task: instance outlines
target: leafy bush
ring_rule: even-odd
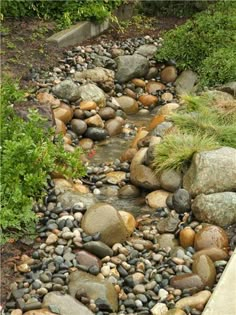
[[[86,174],[80,158],[81,154],[81,150],[77,149],[74,154],[64,151],[62,139],[58,139],[55,144],[52,142],[54,131],[53,129],[47,130],[43,128],[45,121],[36,111],[31,110],[28,116],[28,121],[24,121],[16,115],[13,109],[9,104],[15,101],[23,98],[23,93],[19,90],[17,85],[8,79],[3,81],[2,89],[1,128],[1,158],[2,162],[1,173],[1,188],[0,192],[1,196],[1,228],[4,233],[3,240],[13,234],[17,236],[33,232],[36,218],[32,210],[33,203],[45,194],[48,178],[48,174],[54,171],[61,173],[66,177],[80,177]]]
[[[196,14],[193,19],[189,20],[184,24],[164,34],[164,41],[162,47],[156,56],[157,60],[160,61],[174,59],[177,63],[180,70],[189,68],[202,74],[206,71],[207,75],[203,76],[201,83],[208,83],[212,85],[217,83],[219,79],[221,84],[229,79],[235,79],[235,72],[230,74],[226,70],[231,69],[235,66],[232,55],[234,51],[230,52],[230,48],[235,50],[236,44],[236,2],[224,1],[211,6],[206,11]],[[222,62],[220,66],[221,73],[215,76],[217,73],[216,66],[213,62],[218,62],[216,58],[220,58]],[[224,60],[223,53],[227,53]],[[205,79],[209,74],[209,80]],[[227,58],[231,59],[228,62]]]

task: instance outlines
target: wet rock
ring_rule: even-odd
[[[104,128],[104,123],[100,116],[97,114],[96,114],[92,116],[86,119],[85,118],[85,122],[89,127],[93,127]]]
[[[79,136],[84,134],[87,129],[87,125],[86,122],[80,119],[72,119],[71,124],[72,130]]]
[[[96,127],[89,127],[86,131],[84,135],[86,137],[90,138],[95,141],[99,141],[104,140],[108,137],[108,132],[104,129]]]
[[[160,248],[170,248],[172,249],[178,246],[178,240],[176,240],[174,235],[169,233],[165,233],[160,235],[157,237],[157,243],[159,244]]]
[[[116,243],[121,243],[127,239],[128,233],[126,229],[122,219],[118,211],[110,205],[105,203],[98,203],[88,209],[83,217],[82,221],[82,225],[81,225],[83,229],[87,234],[92,235],[98,232],[102,233],[101,234],[101,241],[108,245],[112,245]]]
[[[60,202],[64,208],[72,208],[74,205],[82,203],[84,206],[88,207],[96,203],[96,199],[92,193],[85,195],[78,192],[68,191],[66,191],[58,196],[58,202]]]
[[[184,289],[190,289],[192,293],[200,290],[204,288],[204,283],[200,276],[196,274],[192,273],[187,273],[189,274],[183,274],[172,277],[170,281],[170,285],[175,288],[183,290]]]
[[[157,51],[157,46],[150,44],[144,44],[146,45],[141,45],[135,52],[135,54],[138,54],[143,56],[149,59],[152,59],[155,55]]]
[[[66,133],[67,128],[65,124],[60,120],[59,119],[55,119],[56,128],[55,133],[56,134],[60,134],[65,135]]]
[[[88,150],[89,150],[93,148],[94,147],[94,143],[92,139],[86,138],[84,138],[80,140],[79,143],[79,145],[83,148],[81,149]]]
[[[150,190],[154,190],[160,188],[160,184],[158,179],[152,169],[144,165],[135,165],[131,167],[130,177],[131,183],[139,187],[144,188]]]
[[[209,226],[204,227],[195,235],[194,246],[195,250],[200,250],[212,247],[216,247],[222,249],[227,249],[229,244],[228,242],[228,238],[226,232],[221,228],[217,226],[211,225],[207,225]]]
[[[195,259],[202,255],[206,255],[211,258],[211,259],[213,262],[221,260],[227,260],[228,258],[228,253],[222,249],[215,247],[208,247],[210,248],[203,249],[196,252],[192,257],[192,259]]]
[[[100,241],[92,241],[85,243],[83,246],[86,250],[100,258],[103,258],[107,256],[113,256],[113,252],[111,248],[104,243]]]
[[[210,151],[203,152],[194,154],[191,165],[189,169],[185,175],[183,179],[183,184],[184,188],[188,190],[192,196],[195,196],[202,193],[207,194],[218,192],[229,191],[236,191],[236,158],[235,160],[236,153],[236,149],[228,147],[222,147],[222,148]]]
[[[182,181],[182,177],[180,173],[174,170],[165,170],[160,174],[160,178],[159,178],[161,186],[164,189],[171,192],[175,192],[180,186]]]
[[[115,77],[118,82],[123,83],[128,81],[136,77],[142,77],[146,75],[148,71],[149,67],[147,58],[144,57],[139,54],[120,56],[115,59],[115,60],[117,64],[117,71]]]
[[[120,198],[125,199],[130,199],[138,197],[140,195],[140,191],[136,186],[128,184],[124,186],[119,189],[119,193],[118,193]]]
[[[195,237],[195,231],[190,227],[186,227],[180,231],[179,236],[180,245],[184,248],[186,248],[192,246],[193,246]]]
[[[60,120],[66,124],[70,122],[73,116],[73,111],[71,107],[65,104],[61,104],[61,105],[53,110],[53,111],[55,118],[56,118]]]
[[[122,132],[123,122],[121,121],[116,118],[112,119],[111,119],[107,121],[106,120],[105,127],[109,135],[110,136],[114,136],[120,134]]]
[[[83,100],[84,101],[93,101],[100,107],[104,107],[106,103],[106,100],[104,92],[96,85],[91,83],[87,83],[89,84],[85,84],[79,87],[79,98]]]
[[[179,189],[173,194],[172,199],[173,206],[176,212],[179,213],[189,212],[191,209],[191,197],[188,191],[184,189]]]
[[[69,279],[69,283],[68,285],[70,296],[79,298],[80,294],[85,294],[91,299],[95,300],[95,301],[99,298],[103,300],[110,310],[114,312],[118,310],[118,303],[117,294],[112,284],[105,280],[101,280],[97,277],[82,271],[75,271],[70,274]]]
[[[119,215],[120,214],[122,219],[129,234],[130,235],[132,234],[136,226],[136,221],[134,217],[131,213],[124,211],[119,211]]]
[[[106,174],[106,178],[107,182],[111,184],[116,185],[118,184],[126,179],[126,172],[122,171],[113,171],[111,172],[110,172]]]
[[[148,107],[152,105],[156,105],[158,101],[158,98],[156,96],[152,95],[147,95],[143,94],[145,95],[141,95],[138,100],[140,101],[138,102],[141,102],[144,107]]]
[[[194,86],[197,80],[197,74],[194,72],[190,70],[184,70],[178,77],[175,82],[176,90],[177,93],[181,95],[182,94],[187,94],[193,92]]]
[[[194,259],[192,266],[192,269],[193,273],[197,274],[201,278],[204,285],[205,286],[207,286],[211,288],[214,284],[216,279],[216,270],[214,264],[210,258],[208,256],[204,255],[201,255]]]
[[[170,215],[168,217],[160,219],[161,220],[157,222],[156,227],[159,233],[173,233],[177,230],[178,224],[179,226],[180,221],[177,214],[173,213],[170,213]]]
[[[176,80],[177,76],[177,71],[175,67],[173,66],[169,66],[165,67],[161,72],[160,75],[161,81],[167,83],[174,82]]]
[[[165,89],[165,85],[162,83],[154,81],[149,81],[146,86],[146,91],[150,94],[155,93],[159,91],[161,91]]]
[[[80,87],[71,80],[69,79],[67,79],[54,86],[52,90],[55,95],[59,98],[67,100],[72,102],[77,101],[80,97]]]
[[[105,108],[101,108],[98,113],[103,120],[107,120],[115,118],[116,114],[115,115],[115,110],[113,108],[109,107],[103,107]]]
[[[147,195],[145,199],[146,199],[146,203],[152,208],[156,209],[160,207],[166,207],[166,200],[169,194],[169,193],[163,190],[155,190],[157,191],[153,191]]]
[[[60,312],[60,315],[76,315],[80,314],[87,315],[91,315],[95,314],[93,313],[85,306],[77,300],[70,295],[66,294],[62,294],[59,292],[51,292],[44,296],[42,307],[50,307],[50,305],[56,305]]]
[[[132,98],[128,96],[122,96],[117,98],[116,99],[116,100],[122,109],[126,114],[134,114],[138,112],[138,105],[136,101]]]
[[[198,309],[198,310],[202,310],[209,299],[211,295],[211,292],[207,290],[205,290],[197,293],[192,296],[186,297],[181,299],[176,303],[176,307],[181,309],[187,307],[187,306]]]
[[[211,224],[215,224],[223,227],[232,224],[236,223],[236,192],[223,192],[221,193],[216,193],[208,195],[202,194],[198,195],[194,200],[192,204],[192,210],[197,220],[202,222],[206,222]]]

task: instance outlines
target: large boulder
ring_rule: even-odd
[[[232,191],[236,191],[236,149],[228,147],[224,147],[216,150],[197,153],[193,156],[192,162],[190,167],[183,179],[183,185],[185,189],[189,191],[192,196],[195,196],[199,194],[208,194],[217,192]]]
[[[236,223],[236,192],[223,192],[221,193],[216,193],[208,195],[201,194],[197,196],[194,200],[192,204],[192,210],[196,218],[200,221],[218,225],[224,227],[224,226]]]
[[[76,315],[80,314],[87,315],[91,315],[95,314],[93,313],[85,306],[73,297],[67,294],[63,294],[59,292],[55,291],[47,294],[44,297],[42,305],[43,307],[47,307],[51,305],[56,305],[60,313],[60,315]]]
[[[75,271],[70,274],[68,288],[69,288],[69,292],[72,297],[78,297],[85,294],[91,299],[92,299],[96,302],[97,298],[103,301],[103,309],[100,310],[116,312],[118,308],[118,300],[116,291],[112,284],[106,280],[102,280],[97,277],[82,271]],[[82,314],[81,312],[77,314]]]
[[[80,90],[79,86],[69,79],[67,79],[54,86],[52,90],[55,95],[59,98],[67,100],[72,102],[77,101],[80,97]]]
[[[193,92],[194,86],[196,84],[197,80],[197,74],[194,72],[190,70],[184,70],[178,77],[175,82],[176,90],[177,94],[182,95],[180,94],[185,94]]]
[[[97,203],[88,209],[83,217],[81,225],[86,234],[92,235],[98,232],[101,234],[101,241],[110,246],[114,245],[116,243],[121,243],[125,241],[128,236],[128,232],[125,226],[121,216],[117,210],[109,204],[105,203]]]
[[[106,103],[106,98],[104,93],[97,85],[90,83],[86,84],[85,84],[79,87],[79,99],[80,97],[82,101],[94,101],[100,107],[104,107]]]
[[[148,59],[138,54],[133,54],[135,55],[130,55],[120,56],[115,59],[117,66],[116,79],[121,83],[123,83],[137,77],[142,77],[146,75],[148,71],[149,67]]]

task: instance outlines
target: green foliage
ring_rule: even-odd
[[[32,211],[32,207],[35,200],[39,200],[44,195],[47,184],[48,174],[54,171],[61,173],[66,177],[73,177],[77,178],[85,175],[85,170],[80,158],[82,152],[79,148],[73,153],[65,152],[62,139],[57,139],[55,144],[52,142],[54,131],[53,129],[45,130],[45,119],[40,116],[36,111],[29,111],[28,120],[24,121],[16,115],[10,104],[16,101],[22,100],[24,93],[18,88],[17,84],[8,79],[2,83],[1,134],[1,158],[2,162],[1,173],[1,228],[4,233],[3,236],[6,238],[13,233],[19,236],[25,233],[33,233],[36,217]]]
[[[177,66],[181,70],[189,68],[201,74],[202,75],[206,70],[206,73],[201,80],[202,85],[206,83],[212,85],[225,82],[229,79],[235,79],[236,73],[235,71],[229,74],[227,70],[233,70],[235,63],[233,56],[236,45],[236,3],[229,1],[222,1],[222,2],[209,6],[206,11],[196,14],[193,19],[189,20],[184,24],[164,34],[164,40],[163,45],[156,57],[158,61],[173,59],[177,62]],[[215,63],[216,61],[218,66],[220,63],[219,74]],[[225,61],[224,59],[224,55],[226,52]],[[217,58],[221,59],[218,62]],[[207,78],[209,75],[209,81]]]
[[[174,134],[172,133],[166,136],[161,143],[156,146],[155,155],[154,167],[157,172],[166,169],[182,169],[189,164],[194,153],[209,150],[215,149],[221,146],[227,146],[236,148],[236,109],[235,102],[231,101],[219,101],[218,103],[207,95],[200,96],[184,96],[184,104],[177,112],[170,115],[169,119],[174,122],[177,132]]]
[[[121,4],[123,0],[111,0],[113,1],[105,0],[63,0],[59,1],[49,0],[37,0],[27,1],[21,0],[17,1],[7,0],[3,0],[2,5],[1,12],[3,16],[10,17],[35,17],[46,19],[52,19],[58,21],[61,28],[70,26],[73,23],[79,21],[88,19],[100,22],[109,17],[110,13]]]

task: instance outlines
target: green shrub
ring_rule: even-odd
[[[235,79],[235,73],[228,74],[228,69],[232,69],[236,63],[232,60],[233,51],[230,53],[230,48],[235,50],[236,36],[236,2],[224,1],[219,3],[212,5],[205,11],[197,14],[190,20],[175,29],[171,30],[164,34],[164,40],[163,45],[157,54],[156,57],[158,61],[163,61],[173,59],[175,60],[179,69],[181,70],[189,68],[202,74],[206,71],[207,75],[203,76],[202,83],[206,82],[212,85],[217,84],[219,79],[221,83],[227,81],[229,77]],[[217,72],[214,62],[217,62],[216,58],[220,58],[222,62],[220,66],[221,73],[215,76]],[[225,61],[223,55],[223,54],[227,52]],[[206,76],[209,76],[209,80],[207,80]],[[230,60],[226,61],[228,57]]]
[[[1,172],[1,187],[0,191],[1,197],[1,228],[3,232],[3,242],[10,236],[18,237],[26,233],[33,233],[36,218],[32,210],[33,203],[43,197],[47,185],[48,175],[54,171],[64,174],[65,177],[73,177],[77,178],[85,175],[85,170],[80,157],[82,152],[79,148],[73,153],[65,152],[62,139],[58,139],[55,144],[52,141],[54,132],[53,128],[46,130],[43,127],[46,121],[35,111],[30,111],[27,121],[24,121],[16,115],[10,104],[15,101],[23,98],[23,93],[19,90],[17,85],[8,79],[3,81],[2,87],[1,128],[1,159],[2,163]]]

